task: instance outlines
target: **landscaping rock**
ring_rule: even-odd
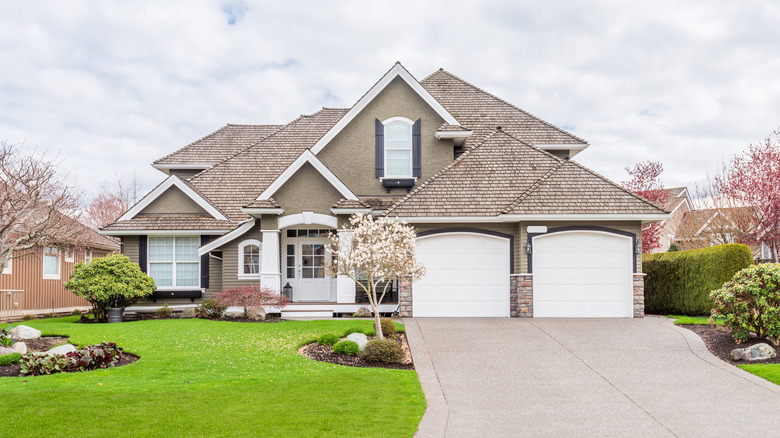
[[[352,341],[356,343],[360,349],[362,351],[368,342],[368,339],[366,335],[362,333],[352,333],[346,337],[346,340]]]
[[[226,318],[243,318],[244,314],[243,310],[229,310],[224,312],[223,316]]]
[[[0,347],[0,356],[1,356],[14,353],[15,351],[10,348],[2,347]]]
[[[11,348],[13,352],[14,352],[22,354],[26,354],[28,350],[27,345],[23,342],[15,342]]]
[[[371,317],[372,313],[369,309],[365,307],[361,307],[355,312],[355,316],[360,317]]]
[[[12,329],[9,333],[11,337],[19,339],[36,339],[41,337],[41,331],[24,325],[19,325]]]
[[[266,310],[261,306],[253,306],[247,309],[247,317],[252,320],[259,321],[265,320],[266,316]]]
[[[65,344],[53,348],[45,352],[35,352],[31,354],[38,355],[64,355],[70,352],[78,350],[73,345],[69,344]]]
[[[186,307],[188,308],[184,308],[182,312],[180,317],[183,318],[194,318],[196,315],[195,308],[191,307]]]
[[[760,343],[744,348],[734,349],[731,353],[731,358],[734,360],[741,360],[752,361],[770,359],[776,357],[776,350],[766,343]]]

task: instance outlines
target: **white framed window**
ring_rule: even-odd
[[[238,274],[239,278],[260,278],[260,264],[262,244],[261,241],[250,239],[240,242],[238,250]]]
[[[59,249],[52,247],[45,247],[43,250],[43,279],[60,279],[60,258]]]
[[[177,236],[173,237],[150,236],[148,240],[148,273],[154,279],[158,289],[165,289],[200,288],[200,258],[197,253],[200,245],[200,236]]]
[[[408,119],[401,117],[394,117],[384,121],[384,154],[385,178],[412,178],[413,173],[412,168],[413,164],[412,129],[414,122]]]
[[[12,274],[12,269],[13,259],[8,259],[8,260],[5,267],[3,268],[2,273],[3,274]]]
[[[768,260],[772,259],[772,252],[770,246],[763,242],[761,244],[761,259],[764,260]]]
[[[85,250],[85,257],[84,262],[85,264],[89,264],[91,261],[93,257],[92,252],[92,250]]]
[[[64,252],[64,261],[69,263],[73,263],[74,261],[74,253],[73,249],[66,249]]]

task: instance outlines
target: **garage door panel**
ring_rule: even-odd
[[[483,316],[504,317],[509,316],[509,267],[510,251],[508,239],[473,233],[444,233],[437,235],[419,238],[417,242],[417,256],[426,268],[426,275],[413,285],[413,311],[415,316],[424,317],[428,316],[455,317]]]
[[[540,317],[560,316],[565,317],[604,317],[617,316],[628,317],[632,316],[632,280],[633,246],[630,238],[608,233],[585,231],[572,231],[534,237],[533,247],[534,301],[534,315]]]

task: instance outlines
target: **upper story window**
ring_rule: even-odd
[[[43,251],[43,279],[60,279],[60,264],[59,249],[52,247],[45,247]]]
[[[243,241],[239,245],[239,277],[245,278],[248,277],[259,277],[260,271],[260,252],[262,247],[262,243],[256,240],[250,240],[252,239]]]
[[[149,274],[155,281],[157,287],[198,287],[200,283],[200,276],[198,249],[200,245],[200,236],[186,236],[166,237],[150,236],[148,240],[148,256]]]
[[[412,179],[421,177],[421,138],[420,134],[421,120],[413,121],[403,117],[393,117],[382,121],[376,119],[376,177],[381,179],[408,180],[413,184]]]

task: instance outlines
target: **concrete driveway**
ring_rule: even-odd
[[[725,363],[710,354],[701,340],[692,332],[676,326],[667,318],[649,317],[637,319],[405,319],[407,334],[418,373],[429,404],[417,436],[424,437],[563,436],[769,436],[779,434],[777,427],[780,422],[780,387]]]

